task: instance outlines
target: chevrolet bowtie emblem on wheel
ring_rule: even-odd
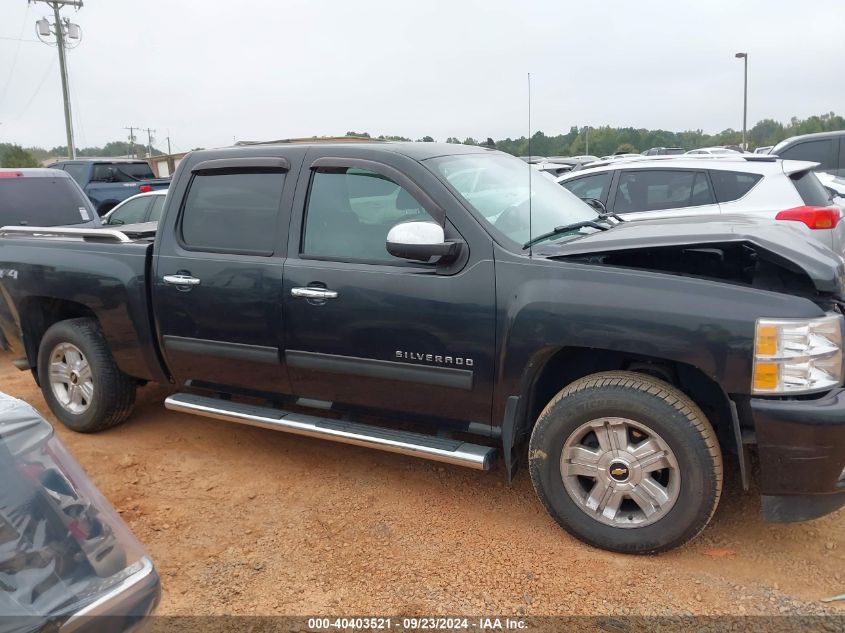
[[[620,482],[624,481],[628,478],[629,474],[629,468],[622,464],[617,463],[611,465],[609,470],[611,477],[615,480]]]

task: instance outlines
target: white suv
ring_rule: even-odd
[[[608,210],[628,220],[636,220],[669,217],[728,214],[789,221],[842,255],[845,250],[845,221],[841,221],[843,209],[835,204],[830,194],[820,182],[812,170],[818,163],[777,159],[773,157],[744,155],[711,157],[707,160],[685,156],[655,160],[646,158],[616,161],[612,163],[571,172],[558,178],[557,182],[582,199],[599,199]]]

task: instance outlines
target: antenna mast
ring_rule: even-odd
[[[531,78],[530,71],[527,75],[528,89],[528,160],[527,164],[528,168],[528,206],[529,216],[528,220],[529,226],[529,233],[528,237],[529,249],[529,258],[533,258],[532,231],[532,174],[533,168],[530,161],[532,156],[531,147]]]

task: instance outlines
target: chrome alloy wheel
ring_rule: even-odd
[[[576,429],[565,442],[560,456],[560,471],[566,491],[582,511],[603,524],[621,528],[643,527],[661,519],[671,510],[678,498],[680,487],[680,471],[675,455],[667,443],[655,432],[642,424],[626,418],[606,417],[589,421]]]
[[[78,348],[72,344],[65,342],[57,345],[50,354],[49,379],[52,392],[59,404],[68,411],[74,414],[82,414],[87,410],[93,401],[94,391],[93,376],[89,362]]]

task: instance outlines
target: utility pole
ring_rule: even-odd
[[[748,54],[747,52],[737,52],[734,57],[744,60],[744,82],[743,105],[743,121],[742,142],[743,150],[747,150],[747,104]]]
[[[133,158],[136,158],[135,153],[135,145],[136,137],[133,130],[138,129],[136,126],[128,126],[123,128],[124,129],[129,131],[129,136],[130,152]]]
[[[148,127],[146,130],[148,136],[148,140],[147,157],[152,157],[152,148],[153,138],[152,133],[156,132],[156,130],[152,130]]]
[[[589,126],[585,126],[585,133],[586,143],[585,154],[589,156]]]
[[[69,91],[65,53],[67,37],[78,40],[80,39],[80,30],[78,25],[71,24],[67,17],[63,20],[60,14],[60,9],[65,6],[73,6],[79,8],[83,6],[83,0],[28,0],[28,2],[42,2],[52,8],[54,13],[53,35],[55,35],[59,56],[60,71],[64,105],[64,112],[68,153],[69,158],[76,159],[76,153],[73,132]],[[39,37],[50,35],[49,23],[45,18],[38,21],[38,27]]]
[[[169,134],[169,130],[168,129],[168,134],[166,138],[167,142],[167,151],[168,155],[171,155],[172,154],[171,149],[170,138]]]

